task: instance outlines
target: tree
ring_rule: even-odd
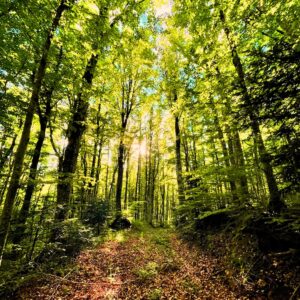
[[[27,146],[29,141],[32,122],[35,110],[39,99],[39,95],[47,65],[48,55],[55,32],[58,27],[61,18],[64,11],[69,8],[66,0],[62,0],[56,10],[51,26],[48,30],[43,48],[41,57],[35,77],[31,96],[28,107],[27,112],[19,145],[15,155],[15,158],[11,181],[7,193],[4,206],[1,217],[0,228],[1,226],[0,239],[0,265],[7,237],[11,216],[11,214],[22,171],[22,167]]]

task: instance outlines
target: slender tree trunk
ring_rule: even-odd
[[[122,200],[121,202],[122,192],[123,179],[124,169],[124,160],[125,150],[125,146],[123,141],[124,137],[125,128],[123,128],[124,131],[122,132],[119,146],[118,151],[118,174],[117,178],[116,195],[116,211],[117,215],[121,215],[122,211]]]
[[[118,168],[118,165],[116,165],[113,170],[112,178],[111,181],[110,188],[108,196],[108,201],[110,201],[114,190],[115,179]]]
[[[47,118],[43,118],[39,121],[41,122],[40,126],[41,126],[37,142],[35,148],[31,163],[30,170],[29,178],[26,190],[24,199],[18,218],[17,222],[17,226],[13,238],[13,243],[18,244],[22,240],[25,230],[25,224],[28,216],[31,203],[32,196],[35,188],[35,182],[37,175],[37,171],[38,163],[40,158],[42,147],[44,142],[47,125]]]
[[[169,186],[167,183],[166,188],[166,218],[165,220],[166,224],[169,224],[170,214],[171,209],[170,206],[169,188]]]
[[[125,134],[129,117],[132,110],[133,105],[134,89],[134,85],[133,81],[131,77],[129,77],[128,81],[122,83],[122,100],[120,116],[121,118],[121,129],[120,142],[118,152],[118,173],[116,191],[116,215],[119,216],[122,214],[122,200],[121,202],[122,192],[123,180],[124,168],[125,150],[126,150],[124,142]]]
[[[41,226],[45,218],[47,209],[48,208],[47,203],[48,196],[45,197],[45,202],[44,202],[40,216],[36,229],[33,239],[31,248],[29,253],[27,257],[28,257],[28,261],[31,261],[33,256],[36,244],[38,240],[39,233],[41,229]]]
[[[141,179],[141,150],[140,150],[139,151],[138,158],[138,163],[136,177],[136,182],[134,196],[134,200],[136,205],[135,208],[135,219],[138,219],[139,217],[139,207],[141,191],[141,183],[140,185]],[[139,142],[139,150],[140,148],[141,146],[141,139]],[[141,138],[141,128],[140,130],[140,140]]]
[[[96,132],[94,142],[93,155],[91,169],[90,177],[93,178],[94,178],[96,162],[97,154],[97,149],[99,144],[100,126],[100,117],[101,109],[101,105],[99,102],[98,107],[96,121]]]
[[[98,106],[97,114],[96,119],[96,130],[94,140],[93,154],[91,168],[90,177],[96,180],[95,181],[95,182],[93,190],[93,194],[97,197],[99,183],[98,183],[100,175],[101,162],[102,142],[102,137],[100,142],[100,119],[101,107],[101,103],[99,103]],[[89,187],[92,188],[92,184],[90,182]],[[97,162],[97,167],[96,164],[96,160]]]
[[[109,166],[110,160],[109,162],[110,156],[110,144],[108,145],[107,160],[106,170],[105,181],[105,198],[108,202],[109,200],[109,194],[108,190],[109,184],[108,185],[109,173]]]
[[[3,169],[6,162],[10,156],[13,152],[16,142],[17,136],[17,135],[18,134],[15,134],[12,140],[10,147],[6,149],[2,155],[1,154],[0,163],[0,172]]]
[[[148,163],[148,173],[147,180],[148,178],[147,185],[147,192],[146,196],[147,202],[147,206],[146,217],[148,222],[153,225],[154,200],[152,195],[154,190],[154,184],[153,180],[154,172],[153,156],[152,154],[153,152],[153,107],[152,107],[150,112],[149,127],[149,142]]]
[[[192,170],[196,170],[198,166],[197,150],[196,147],[196,140],[195,136],[193,123],[191,121],[191,125],[192,141],[192,157],[193,159]]]
[[[124,202],[124,208],[125,210],[128,209],[128,192],[129,180],[130,160],[130,154],[128,149],[127,158],[126,174],[125,185]]]
[[[99,184],[101,168],[101,162],[102,152],[103,140],[103,136],[102,136],[100,141],[99,146],[97,158],[97,162],[95,178],[95,183],[94,194],[97,198],[99,188]]]
[[[213,100],[211,100],[211,104],[214,115],[214,120],[218,135],[219,141],[220,141],[224,159],[225,165],[228,171],[229,170],[230,170],[231,165],[230,162],[228,150],[225,140],[222,128],[221,129],[218,113],[214,104]],[[236,184],[231,175],[229,173],[228,178],[233,201],[237,201],[238,199],[238,197],[236,191]]]
[[[9,161],[8,172],[6,175],[6,178],[3,184],[0,194],[0,208],[2,204],[4,198],[5,192],[9,183],[9,181],[11,177],[13,165],[13,158],[11,157]]]
[[[69,2],[65,0],[61,0],[60,4],[57,8],[52,24],[48,32],[46,40],[43,49],[42,55],[35,78],[31,98],[28,107],[21,137],[15,156],[15,160],[10,184],[7,191],[6,198],[0,222],[0,266],[2,261],[2,257],[5,245],[10,224],[11,216],[15,198],[19,185],[20,178],[22,174],[22,169],[25,155],[29,141],[31,128],[34,115],[38,101],[41,87],[47,65],[49,51],[53,37],[63,13],[68,7],[65,3]]]
[[[185,133],[182,139],[183,143],[184,152],[185,156],[185,166],[186,172],[189,172],[190,168],[189,169],[190,161],[189,150],[187,138],[186,133]]]
[[[37,169],[41,154],[41,152],[44,142],[46,134],[46,131],[51,114],[52,108],[52,97],[55,87],[56,80],[54,81],[50,89],[46,91],[45,96],[46,101],[45,106],[45,110],[43,113],[40,106],[38,106],[40,126],[40,130],[31,163],[29,177],[22,207],[19,214],[17,222],[17,227],[13,236],[13,243],[18,244],[22,240],[25,230],[25,224],[28,216],[31,203],[32,196],[36,185],[35,182],[37,175]],[[63,52],[61,47],[58,57],[57,64],[55,68],[55,73],[57,74],[59,70],[61,64]]]
[[[176,172],[177,176],[178,192],[178,196],[179,204],[183,204],[185,196],[184,195],[184,187],[182,166],[181,153],[181,134],[180,132],[179,117],[177,113],[175,116],[175,135],[176,141],[175,145],[176,155]],[[174,101],[176,104],[177,100],[177,93],[175,90],[174,95]]]

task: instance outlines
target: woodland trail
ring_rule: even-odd
[[[147,299],[151,300],[166,299],[247,299],[230,290],[218,276],[219,268],[216,259],[202,252],[194,246],[189,245],[177,237],[173,231],[164,229],[148,229],[145,233],[132,230],[115,233],[114,237],[94,249],[83,251],[76,260],[75,268],[63,277],[51,275],[47,275],[38,281],[24,288],[19,292],[18,299],[89,299],[93,300],[100,299]]]

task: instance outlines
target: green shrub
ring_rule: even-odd
[[[98,235],[100,232],[100,226],[104,225],[107,219],[109,211],[109,209],[107,201],[98,199],[97,200],[87,204],[85,210],[84,210],[81,218],[83,223],[89,226],[96,227]]]
[[[139,269],[134,272],[140,282],[145,282],[150,280],[154,278],[158,273],[157,268],[158,270],[158,266],[157,263],[153,262],[149,262],[144,268]]]
[[[150,300],[158,300],[160,299],[162,294],[162,290],[161,289],[157,289],[157,288],[153,290],[149,293],[148,298]]]

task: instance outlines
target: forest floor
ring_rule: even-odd
[[[65,274],[61,276],[45,274],[21,289],[18,294],[17,299],[120,299],[147,299],[151,300],[162,299],[227,299],[248,299],[244,296],[241,296],[238,290],[232,290],[219,275],[220,267],[217,260],[197,247],[184,242],[171,229],[155,229],[149,228],[145,231],[129,230],[114,233],[110,239],[95,248],[83,251],[77,258],[72,268]]]

